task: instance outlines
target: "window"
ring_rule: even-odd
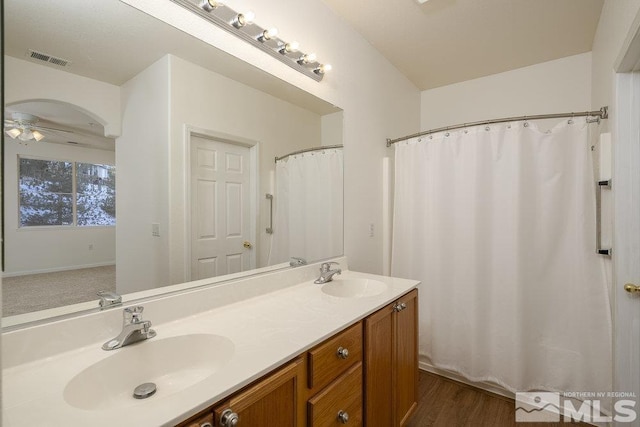
[[[19,215],[21,227],[46,226],[96,226],[115,225],[115,166],[64,161],[23,158],[19,160]]]

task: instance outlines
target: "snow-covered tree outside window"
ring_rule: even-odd
[[[76,170],[77,214],[77,225],[82,226],[105,225],[115,225],[115,167],[110,165],[104,165],[84,163],[76,163]]]
[[[115,166],[84,163],[75,163],[67,161],[36,159],[19,157],[19,173],[20,227],[47,226],[94,226],[115,225]]]

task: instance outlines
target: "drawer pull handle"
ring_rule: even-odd
[[[347,359],[349,355],[349,352],[347,348],[339,347],[337,351],[337,356],[342,359]]]
[[[399,312],[407,308],[407,307],[406,303],[399,303],[401,304],[397,304],[394,306],[394,310],[397,312]]]
[[[347,424],[348,420],[349,420],[349,416],[347,412],[340,410],[338,414],[338,420],[343,424]]]
[[[206,422],[202,424],[201,423],[200,427],[213,427],[211,423],[210,422]]]
[[[233,427],[237,426],[239,421],[239,417],[237,413],[233,412],[231,409],[227,409],[222,412],[220,419],[220,423],[222,427]]]

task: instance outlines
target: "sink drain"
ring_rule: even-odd
[[[150,383],[144,383],[140,385],[135,388],[133,393],[133,397],[137,399],[144,399],[149,397],[153,395],[157,391],[157,387],[155,383],[148,382]]]

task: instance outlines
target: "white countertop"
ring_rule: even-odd
[[[165,395],[160,387],[155,395],[145,400],[133,400],[130,406],[113,410],[82,410],[68,404],[63,397],[63,391],[71,379],[88,367],[118,352],[124,352],[133,346],[111,351],[102,351],[101,346],[103,341],[41,359],[3,369],[2,419],[4,427],[14,427],[30,425],[47,426],[150,426],[173,425],[201,411],[348,326],[398,298],[418,285],[418,281],[346,271],[335,278],[366,278],[378,280],[387,284],[386,290],[375,296],[360,298],[341,298],[327,295],[321,291],[321,286],[308,281],[170,322],[153,326],[158,335],[153,340],[188,334],[214,334],[223,336],[233,341],[235,353],[229,362],[221,369],[202,381],[177,393]]]

